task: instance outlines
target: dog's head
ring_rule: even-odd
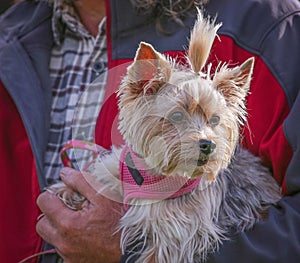
[[[192,32],[187,58],[189,62],[188,66],[179,65],[169,58],[156,51],[150,44],[140,43],[133,63],[128,69],[119,91],[120,124],[119,128],[125,140],[133,149],[136,153],[143,157],[149,167],[154,169],[157,173],[167,175],[176,174],[192,178],[203,176],[209,181],[213,181],[220,170],[225,168],[229,163],[239,138],[239,127],[245,118],[245,98],[247,94],[253,69],[254,59],[250,58],[240,66],[230,69],[224,64],[219,66],[214,74],[202,72],[218,29],[221,25],[215,25],[204,19],[199,11],[198,19]]]

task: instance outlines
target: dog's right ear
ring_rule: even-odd
[[[131,93],[135,93],[137,95],[142,93],[145,94],[156,94],[159,89],[166,83],[168,82],[170,77],[171,71],[171,66],[169,61],[161,54],[154,49],[149,43],[141,42],[135,56],[134,61],[132,65],[128,67],[127,74],[127,79]]]

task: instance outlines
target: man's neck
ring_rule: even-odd
[[[74,0],[73,2],[76,9],[78,13],[82,23],[86,28],[93,36],[97,36],[98,32],[98,28],[100,21],[106,16],[105,0]]]

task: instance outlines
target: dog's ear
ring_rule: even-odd
[[[159,89],[166,83],[168,82],[170,77],[171,71],[171,66],[169,61],[161,54],[154,49],[149,43],[141,42],[135,56],[133,64],[128,68],[127,73],[127,79],[131,93],[140,94],[142,93],[147,94],[156,94]]]
[[[244,100],[248,93],[252,76],[254,65],[254,57],[250,57],[252,58],[247,59],[243,64],[237,67],[230,69],[227,68],[227,65],[223,65],[218,68],[213,78],[213,86],[222,93],[226,100],[229,105],[236,106],[242,106]]]

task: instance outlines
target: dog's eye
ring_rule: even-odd
[[[218,125],[220,121],[220,117],[215,115],[213,116],[209,119],[209,124],[212,126],[217,126]]]
[[[177,112],[173,112],[169,117],[169,120],[172,122],[177,123],[182,122],[184,118],[184,114],[182,112],[178,111]]]

